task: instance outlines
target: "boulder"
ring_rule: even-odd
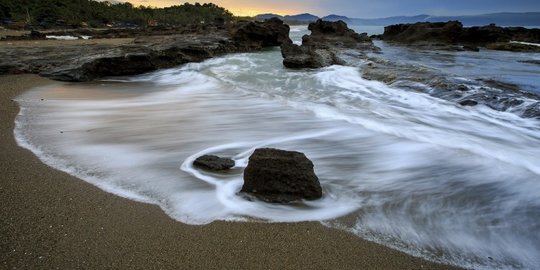
[[[237,46],[246,48],[247,49],[258,49],[266,47],[279,46],[285,41],[289,40],[289,35],[290,27],[282,22],[284,21],[277,18],[272,18],[263,22],[255,22],[253,21],[240,23],[234,26],[232,30],[232,40]]]
[[[328,45],[343,47],[353,48],[359,44],[365,42],[371,44],[373,43],[366,33],[360,34],[351,29],[349,29],[346,23],[340,20],[335,22],[324,21],[319,19],[315,22],[309,24],[308,28],[311,32],[311,35],[303,37],[303,44],[311,46],[316,46],[321,43],[331,43]]]
[[[198,158],[193,162],[193,166],[206,170],[211,171],[222,171],[230,169],[235,166],[235,164],[234,160],[226,158],[222,158],[214,155],[205,155]]]
[[[34,39],[46,39],[46,35],[40,32],[35,30],[31,30],[30,35],[31,38]]]
[[[281,47],[282,55],[284,59],[283,61],[283,65],[288,68],[319,68],[336,64],[343,64],[344,62],[340,59],[336,55],[332,50],[316,48],[307,46],[301,46],[294,44],[291,42],[286,42]]]
[[[374,46],[370,38],[365,34],[359,34],[348,28],[346,23],[342,21],[331,22],[320,20],[309,24],[308,28],[312,33],[303,37],[301,46],[292,43],[290,39],[285,42],[281,45],[281,51],[284,59],[283,63],[285,67],[292,68],[318,68],[332,65],[346,63],[338,56],[343,50],[352,49],[363,51],[377,51],[378,48]]]
[[[240,192],[250,194],[264,201],[275,203],[286,203],[299,200],[314,200],[322,197],[322,190],[318,178],[314,173],[313,164],[303,153],[275,149],[266,148],[262,149],[258,149],[250,156],[248,165],[244,172],[244,184]]]

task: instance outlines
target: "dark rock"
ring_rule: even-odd
[[[518,62],[530,64],[540,65],[540,60],[523,60],[525,61],[520,61]]]
[[[62,81],[88,81],[108,76],[119,76],[139,74],[163,68],[168,68],[190,62],[199,62],[209,58],[227,53],[258,50],[268,46],[278,46],[288,39],[289,27],[279,20],[270,20],[263,23],[248,22],[228,25],[220,27],[190,26],[175,28],[123,29],[92,30],[86,29],[55,33],[50,35],[88,35],[95,39],[104,38],[135,37],[134,41],[128,44],[117,45],[113,44],[81,45],[67,45],[60,47],[40,47],[32,48],[16,47],[0,50],[0,74],[27,73],[36,73],[49,78]]]
[[[342,50],[351,49],[363,51],[377,51],[378,49],[366,34],[359,34],[348,28],[346,23],[342,21],[332,22],[319,20],[309,24],[308,28],[312,33],[303,37],[301,46],[292,43],[290,39],[281,45],[282,55],[284,59],[283,63],[285,67],[292,68],[318,68],[332,65],[345,63],[338,55]]]
[[[464,45],[463,48],[463,50],[468,51],[478,52],[480,51],[479,47],[471,45]]]
[[[30,35],[31,38],[34,39],[45,39],[46,37],[46,35],[40,32],[35,30],[31,30]]]
[[[237,25],[232,31],[233,32],[232,37],[234,43],[241,47],[245,47],[249,49],[258,49],[266,47],[279,46],[289,40],[289,35],[290,27],[282,22],[284,21],[277,18],[272,18],[263,22],[243,22]]]
[[[193,163],[194,166],[205,170],[214,171],[220,171],[227,170],[235,166],[235,161],[227,158],[222,158],[217,156],[211,155],[205,155],[196,159]]]
[[[399,63],[379,58],[371,57],[368,64],[362,65],[362,76],[364,79],[381,81],[396,87],[416,92],[420,92],[464,106],[474,106],[481,104],[494,110],[501,111],[510,111],[526,118],[540,118],[540,103],[533,102],[540,100],[540,95],[534,93],[523,89],[518,85],[493,79],[479,79],[472,81],[454,77],[437,69],[406,63]]]
[[[463,25],[457,21],[450,21],[446,23],[438,23],[420,22],[413,24],[401,24],[386,26],[383,35],[380,36],[382,40],[406,43],[427,42],[455,43],[459,40],[459,36],[463,29]]]
[[[341,20],[333,22],[325,21],[319,19],[315,22],[309,24],[308,28],[311,32],[311,37],[317,37],[322,36],[327,38],[333,36],[338,37],[342,40],[348,41],[365,42],[371,42],[371,40],[366,33],[360,34],[357,33],[353,30],[348,28],[347,24]]]
[[[540,102],[538,102],[530,106],[523,112],[522,117],[529,118],[533,118],[540,119]]]
[[[506,82],[496,80],[492,79],[482,79],[478,80],[486,84],[487,86],[495,88],[502,89],[509,92],[518,92],[520,91],[520,87],[518,85]]]
[[[278,203],[285,203],[303,199],[310,200],[318,199],[322,197],[322,189],[318,179],[313,170],[313,164],[303,153],[297,152],[265,148],[267,149],[258,149],[250,156],[248,165],[244,172],[244,184],[241,191],[254,196],[264,201]]]
[[[282,55],[284,58],[283,65],[288,68],[319,68],[336,64],[344,64],[343,60],[339,59],[333,51],[324,49],[319,49],[307,46],[301,46],[294,44],[291,42],[286,42],[281,47]]]
[[[473,100],[466,100],[459,102],[460,105],[465,106],[474,106],[478,105],[478,102]]]
[[[496,43],[486,44],[486,48],[493,50],[509,51],[516,52],[540,52],[540,46],[519,43],[509,42],[500,42]]]
[[[462,84],[460,84],[457,86],[457,90],[460,91],[468,91],[469,89],[466,85]]]
[[[383,40],[407,44],[447,44],[462,44],[464,50],[479,51],[478,46],[487,46],[491,49],[514,51],[523,51],[527,52],[540,51],[540,47],[534,48],[536,46],[516,43],[510,43],[510,41],[517,41],[533,43],[540,43],[540,29],[529,29],[521,27],[499,27],[493,24],[487,26],[477,27],[464,27],[459,21],[450,21],[445,23],[443,22],[438,23],[420,22],[413,24],[401,24],[386,26],[383,34],[376,37]]]

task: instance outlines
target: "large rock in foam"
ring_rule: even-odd
[[[244,172],[244,184],[241,191],[253,195],[258,198],[267,202],[284,203],[303,199],[310,200],[318,199],[322,197],[322,190],[318,178],[314,173],[313,164],[303,153],[266,148],[264,149],[258,149],[250,156],[248,165]]]

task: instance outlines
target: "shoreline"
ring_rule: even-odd
[[[286,223],[227,222],[221,221],[201,226],[186,225],[170,218],[157,206],[132,201],[106,192],[77,178],[47,166],[29,151],[16,145],[13,133],[14,121],[20,107],[12,99],[29,89],[56,83],[36,75],[2,75],[0,79],[1,90],[0,95],[1,126],[0,187],[3,209],[0,213],[0,265],[7,269],[59,268],[64,269],[82,268],[187,269],[309,269],[317,268],[328,269],[460,269],[455,267],[429,262],[360,238],[350,233],[325,227],[318,222]]]

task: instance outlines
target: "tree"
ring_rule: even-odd
[[[214,4],[210,3],[201,4],[199,3],[192,4],[186,3],[182,5],[163,8],[157,8],[141,6],[135,7],[129,2],[114,4],[106,1],[100,2],[89,0],[1,0],[0,7],[0,19],[12,19],[18,21],[26,21],[27,23],[54,22],[58,20],[64,21],[73,25],[78,25],[82,22],[87,22],[94,26],[99,26],[109,22],[134,23],[141,25],[145,25],[149,20],[153,20],[163,23],[174,25],[193,24],[203,22],[211,23],[218,19],[223,21],[232,20],[233,16],[229,11]]]

